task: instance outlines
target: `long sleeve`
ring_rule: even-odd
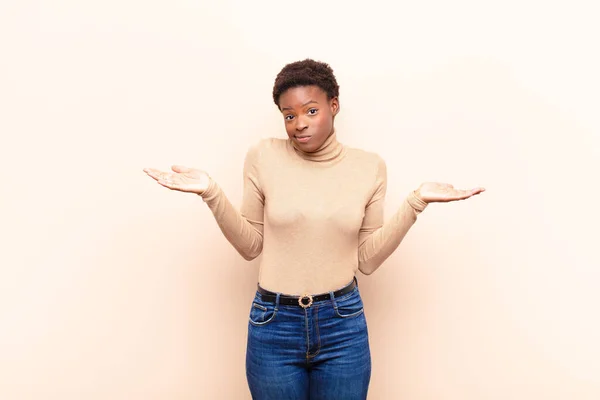
[[[257,257],[261,252],[263,247],[264,195],[260,185],[258,170],[258,164],[260,160],[260,148],[256,145],[250,148],[245,157],[243,176],[243,197],[240,211],[236,210],[232,205],[220,187],[211,178],[209,186],[201,195],[202,199],[208,206],[212,212],[218,225],[226,238],[244,259],[251,260]]]
[[[398,210],[388,221],[384,223],[384,203],[387,187],[387,170],[384,160],[380,159],[375,186],[374,194],[366,207],[362,225],[359,232],[359,246],[358,250],[359,270],[366,275],[372,274],[397,248],[409,230],[416,221],[419,214],[426,208],[427,204],[418,198],[414,192],[409,193]]]

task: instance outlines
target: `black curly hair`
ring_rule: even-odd
[[[321,88],[327,95],[329,99],[339,96],[339,85],[338,85],[332,69],[327,63],[316,61],[308,58],[304,60],[286,64],[276,77],[273,89],[273,100],[279,108],[279,100],[281,95],[287,90],[294,87],[303,86],[315,85]]]

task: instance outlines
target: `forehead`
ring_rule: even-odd
[[[300,86],[291,88],[282,93],[280,97],[280,108],[289,107],[299,107],[311,100],[321,103],[327,101],[327,94],[319,87],[315,85],[308,86]]]

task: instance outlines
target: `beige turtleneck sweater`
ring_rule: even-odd
[[[261,255],[258,282],[265,289],[286,294],[316,294],[338,289],[351,281],[358,270],[367,275],[373,273],[395,250],[427,204],[415,196],[414,191],[409,193],[397,212],[384,224],[384,203],[387,183],[386,164],[377,154],[344,146],[338,142],[335,131],[316,152],[308,153],[303,151],[290,139],[263,139],[248,150],[244,165],[244,187],[241,211],[235,209],[219,186],[211,179],[210,185],[201,195],[204,201],[208,205],[225,237],[247,261]]]

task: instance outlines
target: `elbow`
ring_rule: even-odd
[[[370,275],[377,269],[378,265],[376,259],[372,257],[370,259],[364,251],[364,249],[361,245],[358,252],[358,269],[362,274],[366,275]]]
[[[240,253],[245,260],[247,261],[251,261],[258,257],[258,255],[261,253],[255,254],[257,253]]]
[[[387,257],[378,256],[376,257],[372,257],[368,259],[360,260],[358,266],[359,271],[365,275],[371,275],[382,265],[386,258]]]
[[[238,250],[238,251],[243,258],[247,261],[251,261],[255,259],[261,254],[262,250],[262,243],[260,243],[260,244],[254,247],[247,249],[243,250]]]
[[[361,273],[365,275],[371,275],[376,269],[375,267],[366,263],[359,263],[359,264],[358,268]]]

